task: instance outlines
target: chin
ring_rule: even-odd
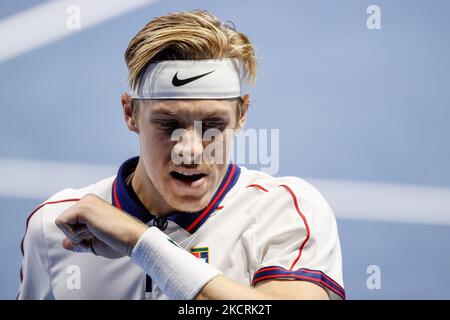
[[[204,209],[208,206],[209,202],[202,199],[200,199],[195,200],[182,200],[174,201],[171,205],[175,210],[179,212],[192,213],[200,211]]]

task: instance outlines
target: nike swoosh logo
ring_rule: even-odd
[[[178,72],[176,73],[175,74],[172,80],[172,82],[173,86],[177,87],[182,86],[186,84],[196,80],[205,76],[215,71],[215,70],[208,72],[203,74],[188,78],[184,79],[179,79],[177,76]]]

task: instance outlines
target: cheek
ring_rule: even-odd
[[[223,131],[219,136],[215,137],[213,141],[207,141],[204,146],[205,150],[205,155],[207,159],[211,157],[215,160],[217,164],[223,164],[228,161],[233,147],[234,146],[233,142],[234,136],[234,130],[229,129]]]
[[[148,160],[158,162],[165,160],[170,157],[174,142],[170,141],[170,137],[160,132],[152,127],[150,127],[145,130],[141,130],[140,137],[141,152],[145,154]]]

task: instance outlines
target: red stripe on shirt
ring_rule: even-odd
[[[122,208],[119,201],[117,194],[116,189],[117,180],[115,178],[113,185],[113,192],[115,203],[117,208],[122,209]]]
[[[247,186],[247,188],[251,187],[255,187],[260,189],[261,190],[265,192],[268,192],[268,190],[260,185],[258,184],[251,184]]]
[[[26,225],[25,232],[20,245],[22,256],[24,256],[24,240],[27,233],[28,229],[29,222],[32,217],[38,210],[47,205],[68,202],[75,202],[81,200],[78,198],[74,198],[70,199],[66,199],[55,201],[46,202],[42,204],[32,211],[29,215],[26,221]],[[23,280],[23,271],[21,266],[20,273],[20,282],[24,281]],[[16,297],[16,301],[21,293],[19,292]]]
[[[293,270],[293,269],[300,258],[302,254],[302,252],[306,244],[310,237],[310,230],[309,226],[305,217],[302,213],[299,207],[298,203],[297,198],[292,190],[289,186],[282,184],[284,185],[280,185],[280,187],[284,187],[291,195],[293,199],[295,207],[297,211],[305,225],[307,231],[307,235],[305,239],[302,243],[299,249],[299,252],[295,260],[292,264],[289,270]],[[268,193],[268,189],[267,189],[262,186],[258,184],[251,184],[246,187],[255,187]]]
[[[326,287],[330,290],[338,295],[343,299],[345,299],[345,296],[327,283],[319,279],[314,278],[306,276],[291,274],[293,275],[284,275],[280,274],[282,275],[269,275],[258,278],[253,284],[255,284],[260,281],[268,279],[283,278],[296,278],[307,281],[319,283]]]
[[[40,209],[46,205],[53,204],[61,203],[66,202],[77,201],[81,200],[77,198],[78,199],[73,198],[75,199],[66,199],[57,201],[53,201],[44,203],[39,206],[34,210],[31,213],[28,217],[26,221],[26,224],[25,233],[22,239],[21,244],[21,248],[22,256],[24,253],[23,244],[25,236],[26,235],[29,223],[30,220],[35,213]]]
[[[231,172],[225,184],[214,199],[197,218],[193,223],[186,228],[186,231],[190,232],[208,213],[226,189],[234,175],[235,171],[235,166],[233,163]]]
[[[302,252],[304,248],[310,237],[310,230],[309,226],[305,217],[302,213],[298,205],[298,203],[297,198],[292,190],[289,186],[282,184],[284,185],[280,185],[280,187],[284,187],[291,195],[293,199],[295,207],[297,211],[304,223],[307,231],[307,234],[305,239],[300,246],[298,255],[294,262],[292,264],[289,270],[293,270],[293,269],[295,265],[299,260],[302,254]]]
[[[320,275],[324,277],[335,285],[342,290],[344,290],[338,283],[324,273],[320,271],[306,268],[301,268],[299,270],[314,274],[316,274]],[[270,271],[276,270],[287,271],[289,271],[281,267],[275,266],[273,267],[268,267],[262,268],[257,271],[254,276],[256,276],[260,273]]]

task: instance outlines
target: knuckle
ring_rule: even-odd
[[[82,197],[82,200],[84,200],[84,202],[91,202],[96,200],[97,198],[97,196],[96,195],[92,193],[89,193]]]

